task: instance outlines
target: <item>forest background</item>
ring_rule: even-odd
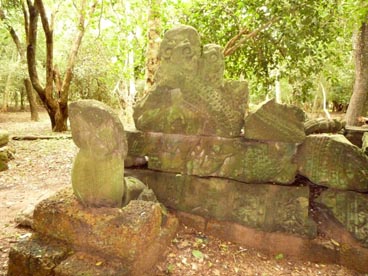
[[[67,130],[68,102],[79,99],[96,99],[129,113],[136,102],[148,92],[154,81],[153,76],[158,64],[157,54],[160,41],[165,31],[178,24],[188,24],[198,29],[203,43],[215,43],[222,46],[226,65],[225,77],[232,79],[246,79],[249,83],[251,105],[256,104],[268,98],[276,98],[277,102],[297,105],[310,112],[320,111],[324,106],[332,111],[345,112],[348,125],[357,125],[361,117],[368,112],[368,2],[361,0],[259,0],[247,1],[219,0],[147,0],[143,1],[135,0],[0,0],[0,107],[1,111],[30,109],[33,120],[37,120],[37,106],[44,106],[50,117],[51,125],[54,131]]]

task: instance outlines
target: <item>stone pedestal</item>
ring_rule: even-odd
[[[102,275],[145,275],[154,265],[167,245],[171,240],[176,232],[178,225],[178,220],[172,215],[163,215],[162,209],[158,203],[137,200],[133,200],[125,208],[87,208],[77,201],[72,193],[71,189],[66,189],[40,203],[36,208],[34,214],[34,228],[36,232],[32,237],[15,245],[11,250],[10,255],[8,276],[31,275],[53,276]]]

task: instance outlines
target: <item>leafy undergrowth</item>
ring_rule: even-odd
[[[0,172],[0,217],[1,221],[0,230],[0,275],[6,275],[9,247],[16,241],[30,235],[30,229],[17,228],[14,218],[19,212],[32,206],[40,200],[50,195],[56,191],[70,184],[70,173],[72,162],[77,150],[71,139],[48,139],[44,140],[24,141],[11,141],[9,146],[15,148],[15,159],[10,161],[8,171]],[[163,260],[156,265],[154,275],[175,275],[179,276],[194,275],[252,275],[256,276],[291,275],[328,275],[355,276],[360,274],[337,265],[327,265],[288,260],[283,256],[288,252],[281,252],[273,256],[268,256],[257,251],[211,237],[187,227],[183,226],[165,252]],[[0,113],[0,128],[5,128],[13,135],[50,135],[50,125],[46,113],[41,113],[41,122],[31,122],[28,113]],[[52,133],[52,135],[65,135]]]

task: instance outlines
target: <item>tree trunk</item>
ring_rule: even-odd
[[[367,17],[366,22],[362,23],[356,38],[355,45],[355,80],[353,92],[352,96],[350,100],[346,115],[346,124],[352,126],[358,125],[359,121],[359,117],[362,116],[365,109],[365,105],[367,101],[368,87],[368,19]]]
[[[4,21],[11,36],[13,41],[15,44],[19,55],[21,60],[21,63],[24,64],[26,63],[26,58],[24,45],[21,42],[18,35],[12,26],[8,23],[4,12],[0,8],[0,20]],[[36,102],[35,103],[34,97],[32,91],[32,86],[30,81],[29,78],[25,78],[27,79],[24,79],[24,87],[26,91],[27,95],[27,98],[29,102],[31,113],[31,120],[34,121],[38,121],[39,119]],[[26,40],[28,43],[28,37],[27,39],[28,33],[28,18],[27,21],[26,25],[25,23],[26,36]],[[25,12],[25,7],[22,3],[23,13]],[[30,86],[31,90],[28,90]],[[24,16],[27,17],[27,15]]]
[[[38,94],[46,109],[50,118],[52,130],[56,132],[67,131],[68,105],[68,94],[70,85],[72,78],[72,72],[85,30],[85,20],[86,0],[81,1],[79,24],[75,39],[69,53],[68,62],[63,81],[56,65],[54,68],[53,59],[54,54],[53,51],[54,47],[53,32],[53,15],[50,23],[42,0],[35,0],[33,5],[31,1],[27,1],[28,11],[24,13],[25,21],[25,25],[28,26],[28,39],[27,56],[28,70],[32,85]],[[46,40],[46,83],[44,87],[40,83],[36,66],[37,31],[37,25],[40,16]],[[94,4],[91,8],[90,13],[94,11],[97,1],[94,1]]]
[[[161,40],[160,35],[161,31],[160,8],[161,0],[150,0],[150,7],[148,19],[149,28],[148,31],[148,45],[146,55],[147,59],[146,64],[146,69],[145,78],[146,80],[143,95],[140,95],[141,99],[146,94],[147,94],[150,89],[154,83],[154,76],[157,70],[158,64],[159,62],[158,57],[158,53],[160,45]]]
[[[9,71],[5,85],[5,86],[3,94],[3,98],[2,109],[0,109],[4,112],[6,112],[8,111],[9,93],[9,88],[11,81],[11,77],[12,73],[13,72]]]
[[[23,80],[26,93],[29,103],[30,107],[31,119],[33,121],[39,121],[39,116],[38,114],[36,101],[35,96],[33,92],[33,89],[32,84],[29,78],[24,78]]]

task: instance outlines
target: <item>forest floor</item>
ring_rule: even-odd
[[[31,122],[29,113],[21,112],[13,113],[0,113],[0,127],[8,130],[12,136],[27,135],[54,135],[55,139],[24,141],[11,140],[9,146],[15,150],[15,158],[9,162],[9,170],[0,173],[0,275],[6,275],[9,250],[12,244],[30,235],[31,229],[18,227],[14,219],[21,211],[32,208],[36,203],[70,184],[70,175],[72,162],[77,150],[72,140],[63,138],[65,134],[57,134],[50,131],[50,123],[46,113],[40,113],[41,120],[37,122]],[[220,240],[214,237],[205,235],[183,225],[175,238],[167,249],[163,260],[157,264],[154,275],[175,275],[179,276],[196,275],[246,275],[263,276],[286,275],[320,275],[343,276],[356,276],[360,274],[339,265],[321,264],[288,259],[279,254],[275,256],[269,256],[250,248],[245,248],[239,245]]]

